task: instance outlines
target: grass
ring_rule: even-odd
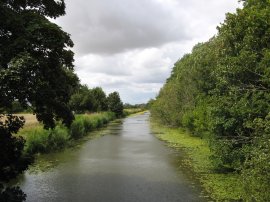
[[[48,153],[52,151],[56,151],[64,148],[68,143],[70,139],[70,136],[67,128],[61,125],[57,125],[54,129],[46,130],[41,126],[35,127],[31,129],[28,129],[26,138],[26,142],[25,151],[30,154],[41,153]]]
[[[186,156],[179,166],[189,168],[200,182],[202,186],[209,196],[216,201],[240,201],[243,190],[240,184],[240,175],[236,173],[218,173],[215,168],[210,159],[211,155],[210,149],[206,140],[193,136],[187,132],[181,129],[174,129],[160,126],[152,122],[152,130],[160,140],[165,141],[169,146],[179,150],[180,152],[184,152]]]
[[[146,111],[145,109],[139,108],[127,108],[125,109],[124,110],[124,116],[129,116],[127,115],[135,114]]]
[[[23,136],[26,140],[25,151],[30,154],[43,153],[47,153],[60,150],[69,145],[70,145],[72,140],[81,138],[84,136],[88,135],[88,133],[92,131],[102,127],[108,123],[115,118],[114,113],[110,112],[103,112],[101,113],[76,115],[74,121],[69,129],[62,125],[58,124],[54,129],[46,130],[44,129],[42,124],[34,121],[28,121],[33,120],[33,116],[26,116],[26,124],[24,128],[19,131],[18,135]]]
[[[76,139],[80,138],[84,136],[89,132],[93,130],[101,127],[108,123],[112,120],[116,118],[113,112],[103,112],[103,113],[99,113],[88,115],[77,115],[70,128],[70,136],[75,139]]]

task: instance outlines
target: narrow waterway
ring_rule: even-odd
[[[178,157],[175,152],[168,148],[151,134],[149,123],[149,113],[126,118],[118,123],[111,124],[98,133],[106,133],[102,137],[86,141],[78,148],[68,149],[67,151],[56,154],[45,156],[48,162],[57,162],[56,166],[43,172],[26,172],[22,177],[20,185],[23,190],[27,195],[27,201],[32,202],[138,202],[179,202],[204,201],[204,199],[199,197],[200,193],[199,188],[193,185],[177,167],[176,162]]]

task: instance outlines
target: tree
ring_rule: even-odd
[[[123,104],[120,98],[120,96],[118,92],[112,92],[114,93],[110,93],[107,98],[108,108],[111,111],[115,113],[117,117],[121,117],[123,114]]]
[[[94,96],[92,92],[86,85],[83,85],[79,87],[79,88],[71,97],[69,104],[72,110],[76,112],[77,113],[85,113],[86,111],[93,112],[91,111],[96,111],[96,101]]]
[[[245,0],[243,9],[238,9],[235,14],[228,14],[226,19],[219,29],[218,37],[221,42],[219,64],[214,73],[217,80],[214,96],[215,104],[212,108],[212,122],[211,127],[221,146],[216,149],[217,153],[220,158],[222,163],[226,164],[235,169],[241,169],[243,163],[248,155],[247,147],[252,147],[254,138],[257,136],[256,127],[253,122],[258,118],[266,119],[270,109],[269,105],[270,101],[269,93],[270,85],[270,76],[269,72],[270,56],[269,39],[270,25],[269,21],[270,15],[269,11],[270,5],[269,1],[249,0]],[[221,151],[223,147],[227,151]]]
[[[236,171],[242,174],[245,191],[243,199],[249,201],[267,201],[270,195],[269,188],[269,159],[270,149],[269,145],[270,135],[270,114],[270,73],[269,69],[270,63],[270,48],[269,44],[270,36],[270,2],[265,0],[243,0],[245,6],[234,14],[227,14],[226,20],[218,29],[218,35],[207,42],[194,47],[191,54],[185,56],[176,63],[171,76],[164,85],[151,108],[152,115],[168,125],[184,126],[190,129],[193,133],[208,138],[214,164],[219,171]]]
[[[0,109],[11,107],[12,101],[17,101],[24,106],[30,105],[38,120],[44,123],[45,128],[54,127],[56,120],[61,120],[65,125],[69,126],[74,118],[72,113],[67,104],[74,88],[78,83],[78,78],[73,72],[73,53],[68,48],[74,46],[68,34],[55,24],[50,22],[47,17],[55,18],[65,14],[65,4],[63,0],[56,1],[52,0],[32,1],[14,1],[4,0],[0,2],[0,105]],[[10,115],[5,115],[3,111],[0,111],[1,115],[0,124],[0,183],[0,197],[1,201],[16,201],[25,199],[25,195],[17,188],[6,188],[2,184],[6,182],[27,168],[27,165],[31,162],[28,157],[23,154],[23,150],[24,142],[23,138],[14,136],[24,124],[24,119]],[[17,197],[11,198],[10,193],[14,193]]]
[[[96,111],[106,111],[108,108],[107,102],[106,95],[102,88],[100,87],[96,87],[92,89],[91,92],[95,100],[95,107]]]
[[[49,0],[44,3],[41,1],[36,1],[33,3],[26,1],[2,1],[0,5],[0,15],[2,16],[0,22],[1,27],[0,44],[0,86],[1,101],[0,105],[4,106],[8,105],[16,99],[24,105],[30,103],[38,120],[44,122],[46,127],[54,127],[54,118],[62,119],[67,126],[73,121],[73,116],[66,104],[69,99],[72,88],[77,84],[78,80],[76,76],[72,73],[73,69],[73,53],[66,48],[74,46],[68,34],[61,30],[59,26],[50,22],[45,16],[52,17],[57,17],[64,14],[64,8],[65,6],[63,1],[57,1]]]

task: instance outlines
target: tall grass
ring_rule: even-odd
[[[59,150],[65,147],[70,138],[70,136],[67,128],[61,125],[57,125],[54,129],[46,130],[41,127],[43,126],[39,126],[28,130],[27,134],[26,141],[25,151],[30,154],[41,153],[47,153],[53,151]]]
[[[71,125],[70,130],[64,126],[59,124],[53,129],[47,130],[43,129],[42,125],[36,125],[33,127],[27,127],[23,130],[18,134],[22,136],[26,139],[25,151],[30,154],[41,153],[48,153],[54,151],[60,150],[67,146],[71,139],[77,139],[81,138],[89,133],[89,132],[94,130],[103,126],[112,120],[116,118],[114,112],[104,112],[100,113],[86,115],[76,115],[75,119]]]
[[[89,132],[95,129],[99,128],[103,126],[112,120],[115,119],[115,114],[111,112],[102,112],[104,113],[100,113],[89,115],[77,115],[76,118],[71,125],[70,130],[70,134],[71,138],[76,139],[80,138],[84,136]]]

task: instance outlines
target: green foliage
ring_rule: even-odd
[[[99,128],[103,126],[112,120],[115,119],[115,114],[111,112],[102,112],[104,113],[100,113],[88,115],[77,115],[75,121],[74,120],[70,128],[70,136],[75,139],[76,139],[80,138],[84,136],[89,132],[95,129]]]
[[[102,111],[106,111],[108,110],[108,106],[105,92],[103,91],[101,87],[96,87],[92,89],[91,88],[91,92],[94,98],[95,102],[94,107],[95,111],[99,112]]]
[[[118,92],[112,92],[114,93],[110,93],[107,98],[108,107],[109,111],[114,112],[117,117],[121,117],[123,114],[123,104],[120,98],[120,96]]]
[[[153,105],[155,101],[154,99],[150,99],[147,103],[145,107],[145,108],[149,110],[149,108],[150,110]]]
[[[108,112],[101,113],[88,115],[77,115],[76,118],[71,125],[70,128],[58,124],[54,129],[45,130],[42,125],[29,128],[25,129],[24,133],[26,137],[26,145],[24,149],[27,154],[47,153],[60,150],[68,146],[71,139],[77,139],[81,138],[87,134],[87,133],[103,126],[115,118],[114,113]]]
[[[183,127],[187,128],[191,131],[196,135],[198,136],[205,137],[209,138],[209,125],[210,121],[209,106],[205,98],[201,97],[197,104],[192,110],[186,111],[182,118],[182,123]]]
[[[12,188],[10,187],[4,188],[4,186],[0,185],[0,201],[3,202],[16,202],[25,201],[26,199],[26,194],[22,192],[22,190],[18,187],[12,187]]]
[[[132,104],[126,103],[122,106],[124,106],[124,109],[134,109],[132,108],[137,109],[146,109],[146,104],[143,103],[139,104]]]
[[[269,187],[270,177],[269,172],[270,174],[270,154],[269,156],[270,150],[270,115],[269,113],[265,119],[258,118],[254,122],[254,126],[256,129],[256,136],[254,139],[254,143],[250,153],[246,160],[243,168],[242,175],[245,191],[244,199],[247,201],[268,201],[270,197]]]
[[[151,105],[151,113],[154,118],[167,125],[187,128],[195,135],[207,138],[212,151],[211,159],[217,170],[223,172],[236,171],[242,173],[248,180],[242,183],[248,190],[243,198],[252,201],[266,201],[269,196],[269,172],[263,172],[269,170],[266,157],[270,155],[269,146],[269,134],[266,129],[270,108],[270,73],[269,69],[270,61],[270,49],[269,45],[270,35],[270,1],[245,0],[243,9],[238,9],[235,14],[227,14],[225,22],[218,28],[218,35],[207,42],[194,47],[191,54],[186,55],[175,64],[171,75],[155,100]]]
[[[33,161],[32,157],[28,155],[23,152],[25,141],[21,136],[16,137],[12,135],[17,133],[19,129],[23,126],[24,122],[23,117],[20,117],[9,115],[6,116],[0,115],[0,152],[1,156],[0,167],[0,197],[1,201],[21,201],[25,200],[25,196],[22,191],[17,188],[12,188],[6,187],[1,183],[7,183],[10,179],[14,178],[28,168],[28,165]]]
[[[27,168],[29,163],[33,160],[28,156],[23,153],[23,148],[26,141],[20,136],[16,137],[11,134],[17,133],[24,123],[23,117],[20,117],[9,115],[6,116],[0,115],[0,151],[1,155],[0,168],[0,182],[6,182],[21,173]],[[1,120],[5,119],[5,121]]]
[[[70,108],[77,113],[83,113],[87,111],[91,112],[94,111],[95,111],[95,107],[96,103],[95,99],[90,89],[89,90],[87,86],[80,86],[80,88],[72,95],[70,100],[69,103]]]
[[[52,0],[40,1],[11,1],[3,0],[0,3],[0,95],[0,114],[4,113],[3,109],[11,108],[14,101],[18,101],[23,107],[30,105],[36,115],[38,120],[44,123],[45,128],[54,128],[56,120],[61,120],[65,125],[69,126],[74,118],[72,113],[67,104],[74,87],[78,84],[78,78],[73,72],[73,53],[69,49],[73,44],[68,34],[55,24],[49,21],[47,17],[55,18],[65,14],[65,4],[63,0],[57,1]],[[0,169],[0,195],[1,201],[21,201],[25,200],[25,196],[18,188],[5,188],[2,184],[13,178],[27,168],[30,161],[24,158],[23,152],[24,142],[23,138],[14,136],[23,125],[24,122],[17,117],[7,116],[1,117],[0,122],[0,146],[1,150]],[[10,196],[12,192],[15,196]]]
[[[65,5],[62,0],[57,3],[51,0],[45,2],[41,1],[37,3],[14,1],[16,2],[5,1],[0,3],[0,15],[2,16],[0,22],[1,31],[0,38],[0,95],[1,93],[0,107],[8,107],[13,101],[17,100],[23,105],[30,104],[39,121],[42,121],[46,127],[55,127],[55,118],[63,120],[63,124],[70,125],[74,118],[70,110],[67,105],[67,103],[71,95],[72,89],[78,84],[78,78],[73,72],[73,54],[68,48],[74,46],[68,34],[55,24],[50,22],[45,16],[56,17],[64,14]],[[49,6],[54,5],[55,7]]]
[[[98,112],[105,111],[109,110],[109,100],[111,103],[111,108],[113,104],[117,104],[114,106],[114,110],[118,109],[119,113],[120,112],[122,103],[120,99],[119,95],[116,91],[117,96],[114,95],[112,99],[111,98],[107,98],[105,93],[101,87],[97,87],[90,89],[85,85],[83,85],[78,88],[73,94],[69,102],[69,105],[72,110],[77,113],[80,114],[87,112]]]
[[[82,137],[86,134],[85,125],[88,129],[90,125],[90,123],[88,127],[87,126],[85,123],[83,118],[78,118],[76,119],[75,119],[71,125],[70,130],[70,134],[72,138],[77,139]]]
[[[57,125],[54,129],[46,130],[40,126],[32,129],[28,131],[26,144],[25,151],[30,154],[41,153],[47,153],[52,151],[56,151],[64,148],[69,140],[70,137],[67,128],[63,126]]]

